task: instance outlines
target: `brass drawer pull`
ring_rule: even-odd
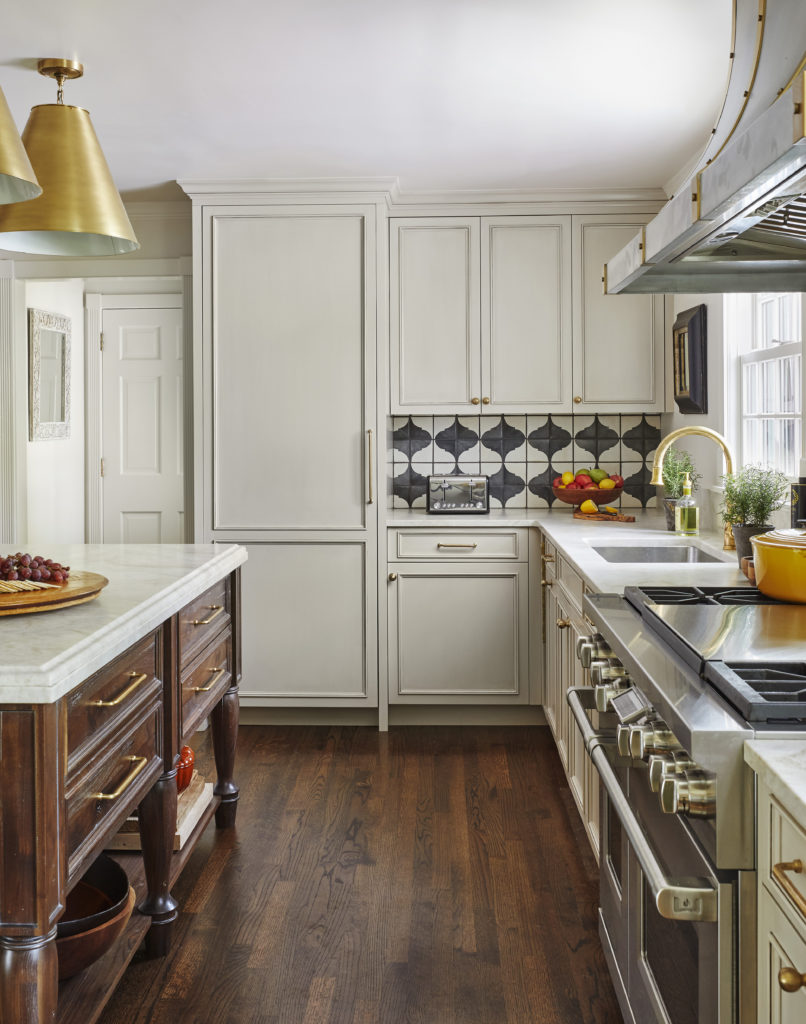
[[[134,764],[134,766],[117,788],[111,793],[104,793],[100,792],[92,794],[92,798],[96,800],[114,800],[120,797],[134,779],[141,773],[148,763],[148,758],[134,755],[126,756],[125,760]]]
[[[106,708],[119,706],[135,690],[148,678],[148,673],[137,673],[133,671],[128,673],[128,677],[133,681],[115,698],[111,700],[105,700],[99,699],[88,702],[88,706]]]
[[[224,611],[224,607],[220,605],[207,606],[213,613],[213,614],[204,619],[200,620],[196,619],[192,620],[191,624],[195,626],[204,625],[208,624]]]
[[[212,689],[218,681],[225,673],[227,671],[226,667],[213,667],[207,671],[209,671],[216,674],[207,686],[201,687],[193,687],[192,690],[195,693],[199,693],[206,692]]]
[[[551,554],[544,554],[540,556],[543,564],[555,561],[555,556]]]
[[[778,882],[785,892],[795,904],[800,913],[806,917],[806,899],[798,890],[785,873],[790,871],[799,874],[803,872],[803,862],[799,859],[789,862],[783,862],[773,865],[772,872],[774,879]]]
[[[444,548],[476,549],[478,545],[477,543],[459,543],[437,542],[437,549]]]
[[[541,586],[552,586],[554,581],[550,579],[541,579]]]
[[[569,619],[557,618],[556,621],[556,626],[561,629],[569,628],[571,626],[571,622]]]
[[[785,966],[780,969],[778,973],[778,982],[781,989],[786,992],[797,992],[801,987],[806,986],[806,974],[802,974],[793,967],[789,966]]]

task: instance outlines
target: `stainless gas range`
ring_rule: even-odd
[[[806,739],[806,607],[773,602],[753,588],[627,588],[622,595],[588,595],[584,610],[597,632],[580,640],[577,652],[594,686],[569,690],[568,700],[602,783],[600,934],[626,1022],[638,1024],[755,1024],[755,809],[753,776],[743,759],[744,741],[762,735]]]

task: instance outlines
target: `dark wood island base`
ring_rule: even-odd
[[[199,838],[215,814],[218,828],[234,827],[238,797],[234,776],[238,719],[238,685],[240,677],[240,569],[235,569],[53,703],[0,704],[0,1020],[5,1024],[93,1024],[144,938],[149,957],[167,954],[179,908],[170,890]],[[116,855],[136,892],[136,908],[122,936],[102,958],[75,977],[59,984],[56,927],[69,891],[136,807],[139,815],[142,853]],[[177,812],[176,766],[180,750],[209,716],[217,775],[213,799],[180,852],[172,852]]]

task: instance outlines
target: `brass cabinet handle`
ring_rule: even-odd
[[[576,404],[581,404],[583,400],[582,396],[574,396],[573,401]]]
[[[553,580],[545,579],[541,579],[541,586],[552,586],[554,581]]]
[[[373,504],[374,498],[373,489],[373,436],[372,429],[367,429],[368,453],[368,504]]]
[[[105,700],[99,699],[88,702],[88,706],[105,708],[118,706],[149,677],[147,673],[138,673],[131,671],[127,674],[132,681],[117,697],[111,700]]]
[[[556,621],[556,626],[561,629],[569,628],[571,625],[571,620],[569,619],[558,618]]]
[[[226,667],[214,667],[208,670],[215,674],[213,678],[207,686],[201,687],[193,687],[192,690],[195,693],[199,693],[206,692],[213,688],[218,681],[226,672]]]
[[[544,554],[540,556],[543,564],[555,561],[555,556],[550,554]]]
[[[437,548],[453,548],[472,549],[476,549],[478,545],[477,543],[461,543],[437,542]]]
[[[472,398],[471,399],[471,404],[476,405],[480,404],[480,400],[478,397],[474,397]]]
[[[393,572],[390,572],[388,576],[389,581],[393,582],[397,580],[397,573]]]
[[[787,876],[785,872],[803,873],[803,862],[799,859],[789,862],[781,862],[773,866],[772,873],[774,878],[784,890],[787,895],[795,904],[800,913],[806,917],[806,899],[798,890]]]
[[[191,624],[195,626],[204,625],[208,624],[224,611],[224,607],[220,605],[207,606],[214,613],[203,620],[194,619]]]
[[[134,755],[130,755],[125,758],[126,761],[133,763],[133,767],[120,784],[112,793],[106,793],[98,792],[92,794],[92,798],[96,800],[114,800],[120,797],[133,780],[141,773],[148,763],[148,758]]]
[[[783,991],[792,993],[798,991],[801,987],[806,986],[806,974],[802,974],[793,967],[789,966],[785,966],[780,969],[778,973],[778,982],[779,986]]]
[[[483,397],[482,400],[482,404],[485,405],[489,405],[491,401],[489,397]]]

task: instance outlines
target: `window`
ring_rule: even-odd
[[[803,297],[799,294],[755,294],[738,299],[726,307],[726,354],[735,358],[733,373],[729,369],[728,380],[735,380],[734,398],[736,402],[735,431],[742,464],[759,463],[782,471],[791,477],[797,477],[801,455],[802,377],[802,313]],[[744,322],[740,325],[735,322],[740,315]]]

